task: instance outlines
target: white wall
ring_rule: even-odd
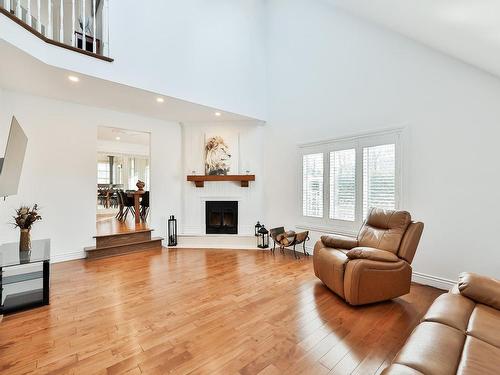
[[[233,200],[238,201],[238,224],[239,228],[238,235],[253,235],[254,227],[258,220],[262,221],[264,213],[263,198],[263,191],[265,187],[263,179],[263,138],[266,130],[262,125],[249,123],[240,124],[236,123],[218,124],[203,123],[203,124],[182,124],[183,152],[183,163],[182,198],[183,210],[179,229],[181,234],[196,235],[205,235],[205,200]],[[204,174],[204,154],[205,134],[219,135],[226,139],[233,139],[238,145],[229,144],[232,157],[237,160],[238,169],[231,171],[231,174],[247,174],[247,170],[256,175],[256,181],[249,183],[249,187],[243,188],[236,182],[206,182],[204,188],[196,188],[193,182],[187,182],[185,175],[192,174],[193,170],[198,174]]]
[[[218,0],[214,1],[196,0],[156,0],[145,3],[129,0],[113,0],[109,2],[110,54],[115,61],[108,63],[44,43],[5,17],[0,16],[0,38],[51,65],[104,79],[213,107],[263,120],[266,114],[264,36],[264,0]]]
[[[4,149],[11,116],[15,115],[25,131],[29,140],[18,194],[0,203],[0,234],[1,242],[17,241],[19,233],[8,224],[15,208],[22,204],[40,204],[43,221],[34,224],[33,238],[52,238],[52,255],[55,260],[83,257],[83,248],[94,244],[96,213],[96,174],[97,126],[107,126],[151,132],[151,224],[158,236],[165,236],[166,220],[170,214],[178,214],[180,210],[180,188],[181,138],[180,125],[122,113],[3,91],[0,98],[0,150]]]
[[[321,1],[295,0],[272,0],[268,5],[269,109],[269,122],[267,126],[266,187],[267,221],[272,225],[286,225],[290,227],[301,223],[298,206],[300,201],[295,180],[299,178],[296,154],[297,143],[341,137],[407,123],[408,139],[406,165],[405,208],[411,212],[414,218],[425,222],[426,228],[413,266],[417,272],[454,280],[459,272],[467,270],[500,277],[500,253],[497,238],[500,202],[497,198],[500,175],[497,152],[500,133],[500,81],[492,76],[404,38],[347,15]],[[275,171],[286,170],[287,179]]]

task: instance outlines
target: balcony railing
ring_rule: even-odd
[[[37,35],[57,45],[68,46],[73,50],[80,51],[86,54],[109,57],[110,52],[108,18],[108,0],[0,0],[0,5],[16,22],[21,21],[24,27],[32,31]]]

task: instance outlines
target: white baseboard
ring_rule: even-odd
[[[451,280],[444,278],[413,271],[412,276],[412,281],[419,284],[428,285],[437,288],[445,290],[450,290],[456,283],[456,281]]]
[[[51,261],[52,263],[56,263],[74,260],[82,259],[86,258],[86,255],[84,251],[77,251],[79,252],[74,252],[70,253],[62,254],[55,255],[51,257]]]

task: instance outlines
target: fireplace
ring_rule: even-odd
[[[205,206],[206,214],[206,234],[238,234],[238,201],[207,201]]]

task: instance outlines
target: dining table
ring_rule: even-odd
[[[132,191],[126,192],[127,197],[133,197],[134,199],[135,222],[137,224],[139,224],[141,220],[140,209],[140,202],[141,196],[146,192],[143,190],[138,190],[136,191]]]

